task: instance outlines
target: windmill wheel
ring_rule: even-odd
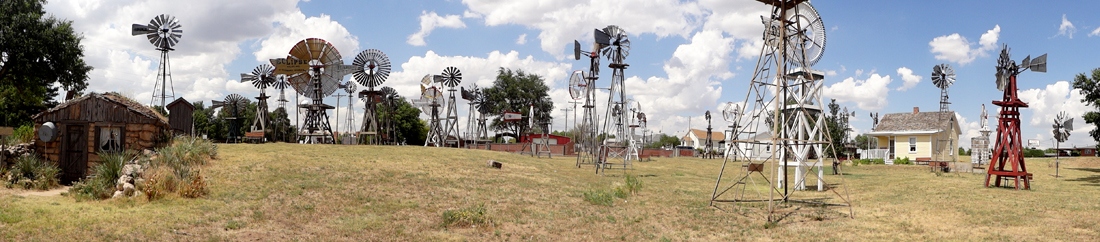
[[[362,85],[367,87],[372,90],[375,87],[380,85],[385,82],[389,75],[391,70],[391,64],[387,56],[382,52],[376,49],[369,49],[359,53],[354,60],[352,64],[358,67],[353,75],[357,82]]]
[[[462,75],[459,69],[452,66],[445,68],[442,74],[443,80],[443,84],[448,87],[454,87],[458,85],[461,81]]]
[[[951,86],[956,79],[955,73],[951,66],[946,64],[942,64],[934,66],[932,76],[932,80],[934,85],[941,89],[945,89]]]
[[[630,46],[630,41],[625,30],[616,25],[609,25],[602,30],[610,36],[610,45],[602,50],[602,54],[613,63],[622,63],[629,54]]]
[[[236,115],[240,111],[242,111],[242,106],[245,105],[245,101],[246,99],[242,96],[238,94],[234,93],[229,95],[225,97],[224,102],[224,106],[230,106],[233,114]]]
[[[241,81],[251,81],[255,88],[261,89],[265,89],[272,85],[276,82],[274,75],[273,76],[274,67],[268,64],[266,64],[255,67],[251,73],[245,73],[240,76],[242,76]]]
[[[352,94],[357,90],[357,86],[353,83],[352,82],[348,82],[344,85],[343,86],[344,91],[350,95]]]
[[[387,86],[388,87],[382,87],[380,90],[383,94],[385,98],[390,99],[394,99],[397,97],[397,93],[395,89]]]

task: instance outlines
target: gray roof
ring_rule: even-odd
[[[873,128],[873,132],[888,132],[911,131],[917,131],[944,130],[953,125],[956,132],[961,132],[955,117],[955,112],[951,111],[944,114],[950,117],[946,119],[941,119],[941,112],[937,111],[935,112],[920,112],[915,114],[911,112],[885,114],[880,121],[877,127]]]

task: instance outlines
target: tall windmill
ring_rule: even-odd
[[[357,85],[350,81],[342,85],[342,89],[347,93],[348,102],[347,111],[348,113],[345,118],[344,123],[345,130],[341,131],[345,134],[348,134],[350,138],[347,140],[342,140],[342,144],[355,144],[359,141],[356,129],[353,124],[355,120],[353,114],[354,103],[353,101],[356,95],[355,94],[357,90]]]
[[[940,100],[939,119],[939,124],[948,124],[947,120],[953,115],[949,113],[949,99],[948,90],[951,85],[955,82],[956,78],[955,72],[951,66],[946,64],[940,64],[933,67],[933,71],[931,77],[934,85],[941,90]],[[954,150],[949,150],[948,148],[953,146],[950,139],[946,137],[942,137],[935,143],[939,146],[935,150],[933,156],[942,161],[948,161],[947,154],[953,154]],[[946,129],[949,127],[944,127],[942,128]]]
[[[394,126],[395,120],[394,115],[396,115],[396,102],[400,97],[394,88],[386,86],[380,89],[383,95],[383,106],[385,111],[381,113],[383,115],[380,121],[382,125],[381,127],[383,131],[382,140],[384,144],[394,145],[398,143],[396,138],[397,136],[397,131]]]
[[[1056,117],[1054,121],[1053,128],[1053,135],[1056,141],[1056,149],[1058,151],[1060,143],[1065,142],[1070,135],[1070,133],[1073,129],[1073,118],[1068,118],[1068,116],[1064,111],[1059,113]],[[1056,156],[1056,160],[1055,164],[1056,172],[1055,177],[1060,177],[1059,171],[1060,169],[1060,149],[1059,151],[1059,155]]]
[[[474,136],[479,143],[485,143],[490,142],[487,140],[482,140],[482,138],[488,138],[487,118],[488,114],[492,109],[493,105],[488,99],[487,95],[484,94],[484,89],[476,90],[478,94],[475,99],[471,104],[475,106],[478,116],[476,123],[474,132]]]
[[[708,109],[705,113],[705,118],[708,123],[706,136],[706,140],[704,144],[704,154],[701,156],[704,158],[713,158],[712,152],[714,149],[714,145],[712,141],[712,118],[711,113]]]
[[[823,168],[825,153],[824,145],[832,143],[828,128],[824,123],[822,103],[822,95],[824,72],[811,69],[822,58],[825,45],[825,27],[818,12],[807,0],[760,0],[771,7],[770,15],[761,18],[764,25],[763,42],[744,104],[748,114],[735,132],[740,134],[755,133],[754,137],[733,142],[739,145],[768,146],[767,155],[753,156],[761,159],[746,159],[742,165],[728,166],[724,160],[710,203],[718,208],[719,204],[730,203],[741,209],[751,203],[764,203],[767,210],[760,213],[770,221],[776,221],[778,203],[785,207],[808,203],[823,209],[834,207],[847,207],[849,216],[854,212],[842,181],[825,182]],[[815,180],[817,192],[808,191],[808,182]],[[729,174],[737,174],[729,178],[724,171],[729,167],[737,167]],[[754,181],[762,176],[763,185]]]
[[[158,70],[157,78],[150,103],[151,107],[158,98],[160,99],[159,107],[164,108],[165,100],[174,99],[175,95],[171,75],[169,53],[178,42],[182,35],[182,30],[178,20],[174,17],[166,14],[162,14],[153,18],[148,25],[136,24],[132,24],[132,36],[146,35],[150,43],[153,44],[160,53],[160,60]],[[170,89],[171,93],[166,92]]]
[[[256,97],[257,101],[256,117],[252,124],[250,132],[258,132],[265,133],[267,129],[268,117],[268,106],[266,100],[269,98],[266,94],[266,89],[276,83],[276,79],[273,73],[274,67],[270,65],[264,64],[254,68],[251,73],[242,73],[240,82],[251,82],[256,88],[260,90],[260,95]]]
[[[376,49],[369,49],[361,52],[357,55],[352,64],[356,67],[353,76],[360,85],[367,88],[358,94],[365,101],[365,107],[362,127],[361,132],[366,135],[370,144],[379,144],[380,140],[378,135],[380,126],[377,113],[377,104],[381,102],[383,94],[375,89],[386,81],[390,73],[391,65],[387,56],[382,52]]]
[[[421,98],[418,104],[422,111],[428,115],[429,119],[429,131],[425,140],[425,146],[443,147],[445,140],[445,132],[440,117],[442,106],[446,105],[446,100],[444,100],[443,95],[438,86],[432,83],[435,76],[429,74],[424,77],[421,82]]]
[[[280,91],[279,98],[277,101],[279,104],[279,108],[283,108],[286,113],[285,107],[287,102],[289,102],[285,97],[285,89],[289,87],[290,83],[287,80],[287,75],[275,75],[275,81],[272,85],[272,87]]]
[[[241,135],[240,132],[240,123],[238,119],[242,114],[247,105],[246,100],[243,96],[234,93],[226,96],[223,101],[212,101],[212,108],[223,108],[223,114],[227,115],[224,119],[228,121],[229,123],[228,127],[227,142],[235,142],[239,140]]]
[[[331,95],[338,89],[340,82],[344,76],[353,73],[356,67],[352,65],[345,65],[340,54],[332,44],[322,39],[314,38],[309,38],[296,43],[289,52],[287,58],[271,59],[272,64],[276,67],[275,74],[287,75],[291,86],[301,95],[311,99],[298,106],[306,112],[304,122],[299,131],[299,137],[311,143],[333,143],[333,135],[327,111],[336,107],[322,103],[324,98]]]
[[[986,186],[990,187],[990,180],[994,181],[994,186],[1001,186],[1003,178],[1012,178],[1015,182],[1015,188],[1029,190],[1030,184],[1022,149],[1023,143],[1020,130],[1019,109],[1029,107],[1026,103],[1019,99],[1017,92],[1017,76],[1024,71],[1029,69],[1035,72],[1046,72],[1046,53],[1033,60],[1028,55],[1019,66],[1010,59],[1009,48],[1005,44],[1001,51],[996,70],[996,81],[998,90],[1002,91],[1003,95],[1001,101],[992,101],[993,104],[1001,107],[998,120],[998,130],[991,162],[988,168]],[[1024,181],[1021,188],[1020,181]]]
[[[623,168],[627,169],[630,157],[628,148],[620,152],[612,152],[612,151],[625,148],[624,145],[623,137],[627,137],[627,130],[629,115],[625,115],[627,101],[626,99],[624,79],[625,76],[624,71],[629,65],[624,62],[630,51],[630,41],[625,30],[615,25],[609,25],[601,30],[609,36],[609,44],[600,50],[601,54],[612,63],[607,66],[612,69],[612,75],[607,107],[607,117],[604,121],[603,132],[614,135],[619,138],[619,144],[608,143],[612,147],[605,147],[604,149],[609,151],[607,157],[621,157],[623,160]],[[608,166],[614,166],[610,160],[605,159],[601,162]]]
[[[472,85],[470,90],[460,87],[461,94],[461,98],[467,101],[469,106],[467,122],[467,131],[464,136],[466,141],[475,141],[480,140],[479,134],[471,127],[475,127],[478,119],[479,119],[479,112],[475,111],[480,102],[479,98],[482,94],[476,84]]]
[[[599,148],[599,143],[597,139],[598,130],[596,127],[598,120],[595,108],[595,95],[594,85],[588,85],[599,77],[591,77],[583,71],[577,70],[572,73],[569,83],[569,88],[572,99],[577,100],[584,99],[582,124],[577,125],[576,134],[575,133],[578,154],[576,164],[579,169],[583,165],[595,165],[599,158],[597,155]],[[589,54],[592,60],[592,65],[590,69],[598,71],[598,63],[599,57]],[[579,60],[580,52],[578,47],[576,55]]]
[[[446,103],[446,124],[444,134],[445,143],[448,145],[454,145],[454,147],[461,147],[462,145],[461,134],[458,128],[458,118],[455,94],[457,90],[454,87],[458,86],[462,79],[461,70],[452,66],[444,69],[441,75],[441,82],[447,89],[448,95]]]

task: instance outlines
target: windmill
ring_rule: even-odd
[[[444,134],[445,143],[450,146],[453,142],[454,147],[461,147],[462,143],[459,129],[458,128],[458,120],[455,93],[458,90],[453,87],[458,86],[463,78],[460,70],[452,66],[444,69],[441,75],[439,81],[446,87],[449,94],[446,103],[447,107],[446,114],[446,124]]]
[[[280,91],[279,99],[276,101],[279,102],[279,108],[285,109],[285,105],[288,101],[285,97],[285,89],[291,85],[287,80],[286,75],[276,75],[275,82],[272,83],[272,87]]]
[[[1068,115],[1064,111],[1059,113],[1056,117],[1054,121],[1053,128],[1053,135],[1056,141],[1056,146],[1055,150],[1058,150],[1059,153],[1056,157],[1055,167],[1056,169],[1056,174],[1054,174],[1054,177],[1060,177],[1059,171],[1060,163],[1060,156],[1061,156],[1059,148],[1060,143],[1065,142],[1070,135],[1070,133],[1073,129],[1073,118],[1068,118]]]
[[[1003,91],[1003,95],[1001,101],[992,101],[993,104],[1001,107],[999,114],[996,145],[992,154],[992,161],[988,167],[986,185],[990,187],[990,180],[994,180],[994,186],[1001,186],[1003,178],[1012,178],[1015,182],[1015,189],[1021,189],[1020,180],[1024,181],[1022,189],[1030,190],[1030,183],[1023,154],[1020,128],[1019,109],[1028,107],[1028,105],[1019,99],[1017,93],[1017,75],[1028,69],[1035,72],[1046,72],[1046,53],[1033,60],[1028,56],[1018,65],[1010,59],[1010,49],[1004,45],[999,56],[996,75],[997,90]],[[1005,167],[1011,163],[1010,169]]]
[[[350,74],[355,70],[356,66],[343,64],[341,55],[332,44],[322,39],[314,38],[309,38],[296,43],[289,52],[287,58],[271,59],[272,64],[276,67],[275,74],[287,75],[289,84],[301,95],[311,99],[307,104],[300,104],[299,108],[306,110],[305,124],[300,127],[299,137],[311,143],[333,143],[333,135],[327,111],[335,107],[323,103],[323,99],[333,94],[338,88],[343,76]]]
[[[983,164],[988,164],[991,155],[989,138],[991,131],[987,125],[988,115],[984,104],[981,105],[980,124],[980,136],[972,138],[971,151],[971,155],[973,162],[980,165]]]
[[[824,72],[811,69],[822,57],[826,41],[824,24],[816,9],[808,1],[796,0],[775,0],[762,2],[771,6],[770,14],[761,18],[764,27],[763,42],[742,110],[748,110],[745,117],[737,123],[735,134],[754,133],[753,137],[732,141],[739,146],[766,146],[768,154],[752,155],[760,159],[745,159],[743,164],[735,166],[737,172],[731,178],[724,172],[730,159],[724,160],[710,203],[716,207],[728,203],[739,209],[746,207],[766,207],[761,213],[770,223],[778,220],[776,208],[808,204],[826,209],[833,207],[847,207],[849,217],[854,213],[843,182],[825,182],[823,167],[825,154],[824,145],[832,143],[828,128],[823,119],[822,95]],[[816,192],[807,191],[809,181],[816,180]],[[765,183],[759,184],[751,177],[761,177]],[[749,203],[764,203],[767,205],[749,205]],[[756,194],[756,198],[748,198],[752,194]]]
[[[366,135],[367,139],[370,144],[377,144],[381,141],[378,137],[379,131],[379,122],[377,112],[377,104],[382,101],[382,93],[376,90],[375,87],[379,86],[385,82],[390,73],[391,65],[387,56],[382,52],[376,49],[369,49],[361,52],[356,56],[352,64],[356,67],[353,76],[358,83],[367,88],[359,93],[360,98],[363,98],[365,105],[361,134]]]
[[[480,141],[480,134],[473,128],[469,127],[476,127],[480,113],[476,110],[481,101],[479,98],[482,94],[480,90],[475,83],[474,85],[472,85],[470,91],[460,87],[461,94],[461,98],[467,101],[469,107],[467,123],[467,132],[465,135],[467,141]]]
[[[484,89],[479,89],[476,91],[478,94],[470,105],[474,105],[478,114],[478,118],[476,122],[476,128],[474,132],[474,136],[478,141],[480,143],[488,143],[488,140],[481,140],[481,137],[488,138],[487,127],[487,114],[492,110],[493,104],[489,101],[487,96],[484,92]]]
[[[228,116],[223,118],[229,122],[228,129],[227,142],[237,142],[240,138],[240,126],[238,118],[247,106],[246,99],[242,96],[238,94],[230,94],[225,97],[223,101],[212,101],[212,108],[223,108],[223,113]]]
[[[340,86],[347,94],[348,102],[347,110],[348,114],[346,116],[344,121],[345,125],[345,130],[341,131],[345,134],[349,135],[350,138],[342,138],[341,143],[344,144],[356,144],[358,141],[358,135],[355,134],[357,130],[353,127],[354,119],[353,112],[354,102],[353,102],[357,89],[357,85],[350,81]]]
[[[727,102],[720,105],[721,114],[723,118],[728,125],[728,129],[723,133],[728,133],[729,139],[726,144],[726,150],[724,154],[725,159],[728,160],[732,159],[735,160],[738,155],[739,148],[733,143],[738,140],[739,132],[738,134],[739,123],[741,116],[741,106],[732,102]]]
[[[611,36],[607,33],[599,29],[594,29],[593,34],[594,40],[594,44],[591,51],[582,51],[580,45],[579,41],[574,40],[574,54],[575,60],[580,60],[582,55],[587,56],[590,61],[589,70],[587,74],[582,71],[576,71],[572,74],[570,83],[574,88],[585,89],[585,105],[581,107],[584,109],[582,121],[580,125],[581,133],[577,135],[581,142],[578,148],[577,168],[579,168],[583,165],[597,165],[606,157],[599,155],[601,146],[598,136],[600,131],[598,126],[599,122],[595,108],[595,82],[599,77],[599,70],[600,50],[611,45]],[[578,77],[582,81],[573,81]]]
[[[701,156],[704,158],[713,158],[712,152],[714,148],[712,140],[712,118],[711,113],[708,109],[705,113],[705,118],[708,123],[707,130],[706,139],[704,147],[704,154]]]
[[[266,94],[266,89],[271,86],[277,81],[273,73],[274,67],[270,65],[264,64],[254,68],[251,73],[242,73],[240,82],[251,82],[256,88],[260,90],[260,95],[256,97],[257,101],[256,118],[253,122],[251,127],[250,132],[258,132],[263,133],[267,131],[268,115],[268,106],[266,100],[269,98]]]
[[[151,44],[153,44],[160,53],[160,59],[157,78],[150,103],[151,107],[159,97],[160,101],[159,107],[164,108],[165,100],[174,99],[175,95],[171,75],[169,53],[178,42],[182,35],[182,30],[178,20],[174,17],[166,14],[162,14],[153,18],[148,25],[136,24],[132,24],[132,36],[145,35]],[[171,88],[171,93],[166,92]]]
[[[383,87],[379,90],[383,93],[383,106],[385,111],[381,113],[385,115],[381,119],[383,134],[382,140],[384,144],[388,144],[393,145],[398,143],[396,139],[397,135],[397,132],[394,126],[394,115],[396,115],[396,102],[400,97],[394,88],[390,87]]]
[[[637,138],[636,129],[641,127],[635,119],[640,110],[640,104],[637,100],[629,99],[625,101],[623,119],[627,121],[628,130],[625,132],[627,141],[626,160],[626,166],[632,166],[630,160],[640,160],[639,154],[641,147]],[[626,115],[625,110],[629,110],[630,114]]]
[[[440,112],[441,107],[446,104],[442,93],[437,86],[433,85],[432,80],[435,76],[429,74],[422,79],[421,86],[421,101],[419,106],[424,113],[428,114],[429,120],[429,131],[425,141],[425,146],[443,147],[445,140],[445,131],[441,123]]]
[[[620,138],[619,144],[609,143],[605,144],[604,149],[609,151],[607,157],[622,157],[623,161],[623,169],[629,168],[629,149],[624,147],[622,138],[627,136],[628,115],[623,115],[626,109],[627,99],[626,101],[624,78],[624,71],[629,65],[624,63],[625,59],[629,54],[630,46],[630,41],[625,30],[615,25],[610,25],[602,29],[602,32],[607,34],[609,38],[609,44],[600,50],[601,54],[612,63],[607,66],[612,69],[612,76],[607,106],[607,117],[604,121],[603,131]],[[601,162],[613,168],[615,164],[604,158]],[[620,152],[611,152],[615,150],[623,150]]]

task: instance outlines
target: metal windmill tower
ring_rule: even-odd
[[[469,106],[467,122],[467,131],[463,138],[467,141],[476,141],[480,140],[480,133],[474,128],[477,124],[479,118],[479,112],[477,111],[477,107],[480,103],[479,96],[482,95],[479,88],[474,84],[469,91],[461,87],[460,86],[461,98],[467,101]]]
[[[738,140],[739,140],[738,135],[739,122],[742,110],[740,105],[732,102],[727,102],[720,105],[721,115],[728,125],[728,129],[723,132],[728,135],[729,139],[726,144],[726,149],[723,157],[728,161],[732,159],[736,159],[737,153],[735,150],[740,148],[733,143]]]
[[[275,75],[275,81],[272,85],[272,87],[280,91],[279,98],[277,101],[279,104],[279,108],[283,109],[285,113],[288,112],[285,108],[288,101],[285,97],[285,89],[291,85],[287,80],[287,75]]]
[[[357,130],[354,126],[354,116],[352,115],[354,108],[354,103],[353,101],[356,95],[355,94],[357,90],[357,85],[351,82],[348,82],[342,85],[343,90],[347,93],[348,102],[347,103],[347,107],[348,113],[345,118],[344,123],[345,130],[344,128],[343,133],[349,135],[354,138],[350,140],[342,140],[342,143],[347,144],[353,144],[358,142],[358,135],[356,134]]]
[[[626,107],[626,100],[624,78],[624,71],[629,65],[624,62],[629,53],[630,47],[630,42],[626,31],[615,25],[609,25],[601,31],[609,36],[609,44],[600,50],[601,54],[611,62],[608,67],[612,69],[612,74],[606,117],[604,121],[603,132],[614,135],[619,140],[618,144],[606,144],[603,148],[607,153],[609,157],[620,157],[623,159],[622,168],[626,169],[629,165],[629,156],[627,153],[629,149],[625,147],[624,140],[627,135],[627,124],[629,117],[625,115]],[[619,164],[615,164],[609,160],[605,159],[600,162],[606,167],[614,167]]]
[[[132,36],[146,35],[150,43],[153,44],[160,53],[160,60],[158,70],[157,78],[150,103],[151,107],[158,98],[160,99],[159,107],[163,108],[167,100],[175,98],[174,87],[172,82],[169,53],[178,42],[182,35],[182,30],[178,20],[174,17],[166,14],[162,14],[153,18],[148,25],[136,24],[132,24]],[[166,92],[170,89],[171,93]]]
[[[848,215],[852,216],[851,204],[844,183],[826,183],[823,175],[824,151],[823,146],[831,143],[827,128],[824,124],[821,95],[823,72],[809,69],[821,59],[825,44],[825,28],[818,13],[808,1],[796,0],[760,0],[772,7],[771,16],[763,16],[762,21],[765,26],[763,35],[764,43],[745,99],[746,121],[736,128],[736,134],[754,133],[756,136],[732,141],[739,146],[768,147],[767,152],[757,151],[753,159],[743,159],[741,165],[727,166],[729,159],[724,161],[711,198],[711,204],[717,208],[721,204],[732,203],[741,206],[747,203],[766,203],[767,210],[760,215],[773,222],[785,217],[784,213],[798,213],[797,209],[779,213],[778,206],[797,206],[801,204],[812,204],[823,209],[835,207],[848,207]],[[806,191],[808,178],[816,180],[816,192]],[[725,172],[728,167],[736,167],[736,176],[727,178]],[[748,157],[738,148],[736,157]]]
[[[596,127],[597,120],[595,107],[594,86],[587,84],[595,81],[599,77],[590,77],[583,71],[578,70],[573,72],[570,78],[569,87],[571,97],[575,100],[579,100],[584,99],[583,114],[582,122],[576,129],[577,158],[576,165],[579,169],[582,165],[595,165],[599,158],[597,155],[599,149],[598,130]],[[599,57],[592,54],[593,52],[586,52],[586,55],[590,56],[592,62],[591,69],[598,71],[598,65]],[[580,52],[578,44],[575,57],[579,60]]]
[[[432,83],[435,76],[429,74],[422,79],[421,86],[421,99],[417,104],[424,113],[428,114],[429,120],[429,131],[425,140],[425,146],[443,147],[445,142],[445,131],[441,122],[442,120],[440,117],[442,109],[446,102],[441,91],[439,91],[439,87]]]
[[[383,135],[382,140],[384,144],[394,145],[398,143],[396,139],[397,135],[397,131],[394,125],[394,115],[396,115],[396,101],[400,98],[395,89],[391,87],[383,87],[379,90],[383,93],[383,106],[385,111],[381,113],[384,114],[380,121],[382,125]]]
[[[298,106],[306,111],[305,123],[300,127],[299,134],[300,139],[304,139],[310,143],[333,143],[333,135],[327,111],[335,107],[323,103],[323,98],[332,95],[337,89],[343,76],[350,74],[358,67],[351,65],[345,65],[340,54],[332,44],[322,39],[310,38],[301,41],[294,45],[286,58],[272,59],[272,64],[276,67],[275,74],[287,75],[291,85],[297,93],[311,99]]]
[[[705,118],[708,123],[707,129],[706,139],[704,143],[704,154],[701,156],[706,159],[714,157],[710,154],[714,149],[714,145],[712,139],[713,139],[712,134],[712,118],[711,113],[708,109],[705,113]]]
[[[223,108],[223,113],[227,115],[224,119],[229,121],[227,139],[227,143],[232,142],[237,142],[240,138],[240,122],[238,118],[243,110],[246,106],[246,102],[244,97],[238,94],[230,94],[225,97],[223,101],[212,101],[212,108]]]
[[[441,77],[440,82],[446,87],[449,94],[446,103],[446,124],[443,136],[445,140],[445,144],[449,146],[460,147],[462,146],[461,134],[458,128],[458,118],[455,95],[457,89],[453,88],[459,85],[462,79],[462,75],[460,70],[452,66],[445,68],[440,76]]]
[[[257,101],[256,119],[253,122],[251,128],[251,132],[267,132],[268,114],[268,106],[266,100],[270,97],[266,95],[266,89],[276,83],[276,79],[273,73],[274,67],[270,65],[264,64],[254,68],[251,73],[242,73],[240,82],[251,82],[256,88],[260,90],[260,95],[256,97]]]
[[[994,186],[1001,186],[1002,178],[1010,178],[1014,180],[1016,190],[1021,189],[1020,180],[1024,181],[1022,189],[1029,190],[1030,185],[1022,148],[1024,140],[1021,139],[1020,122],[1019,118],[1020,114],[1019,109],[1028,107],[1028,105],[1019,99],[1017,93],[1017,75],[1028,69],[1035,72],[1046,72],[1046,54],[1040,56],[1032,61],[1028,55],[1019,66],[1010,59],[1009,50],[1006,44],[1002,49],[998,61],[996,77],[997,89],[1003,92],[1002,100],[991,102],[1001,108],[998,121],[998,136],[996,140],[991,162],[988,168],[986,186],[990,187],[990,179],[994,180]],[[1010,169],[1005,167],[1011,165]]]
[[[478,116],[476,123],[476,127],[473,134],[477,143],[487,143],[491,141],[483,139],[481,138],[488,138],[487,117],[493,105],[489,102],[487,97],[482,89],[478,89],[477,92],[478,94],[474,100],[471,104],[475,106]]]
[[[949,109],[949,103],[948,88],[955,82],[956,78],[955,72],[951,66],[946,64],[941,64],[933,67],[933,71],[931,76],[933,83],[937,88],[941,89],[939,117],[939,123],[944,124],[949,123],[945,121],[950,119],[952,115]],[[948,161],[948,155],[944,154],[953,154],[954,150],[944,150],[951,146],[952,148],[951,140],[946,137],[940,137],[937,143],[938,144],[933,156],[942,161]]]
[[[1053,135],[1056,141],[1055,145],[1056,145],[1055,149],[1058,151],[1060,143],[1065,142],[1070,135],[1070,133],[1073,129],[1073,118],[1068,118],[1068,115],[1064,111],[1059,113],[1056,117],[1054,121],[1053,128]],[[1060,177],[1060,150],[1058,155],[1055,161],[1056,174],[1054,174],[1054,177]]]
[[[360,91],[359,96],[364,99],[365,105],[363,121],[361,130],[361,134],[366,135],[367,142],[370,144],[379,144],[380,141],[379,137],[380,125],[377,112],[377,104],[381,103],[383,95],[382,92],[375,90],[375,88],[385,82],[390,72],[391,66],[389,59],[383,52],[375,49],[369,49],[361,52],[357,55],[352,64],[356,67],[353,77],[361,85],[366,87],[366,90]]]

